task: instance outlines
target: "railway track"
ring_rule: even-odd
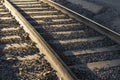
[[[22,15],[34,28],[45,40],[45,41],[53,48],[49,50],[55,50],[52,52],[56,54],[64,61],[63,65],[65,62],[65,66],[67,70],[73,78],[63,78],[63,80],[72,80],[70,79],[79,80],[119,80],[120,78],[120,73],[119,75],[120,67],[120,40],[120,35],[88,19],[61,6],[51,1],[45,0],[39,0],[41,1],[33,0],[21,0],[23,1],[17,0],[9,0],[9,1],[15,9],[19,11]],[[9,10],[12,11],[12,10],[13,9]]]
[[[30,39],[29,35],[20,25],[12,16],[8,10],[0,3],[0,75],[0,80],[34,80],[32,79],[36,80],[40,79],[41,80],[58,80],[58,78],[56,74],[55,70],[52,69],[50,64],[44,57],[44,56],[36,46],[36,44]]]

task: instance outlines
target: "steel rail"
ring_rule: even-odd
[[[52,6],[59,10],[60,10],[64,13],[67,14],[72,17],[78,20],[83,22],[87,25],[90,25],[88,26],[94,29],[102,34],[107,36],[111,39],[118,43],[119,45],[120,43],[120,34],[102,25],[84,16],[72,10],[57,3],[53,1],[49,0],[42,0],[43,2],[47,3]],[[40,1],[42,1],[40,0],[38,0]]]
[[[41,52],[45,54],[45,58],[46,58],[53,68],[54,69],[57,71],[57,74],[60,80],[77,80],[77,79],[69,69],[66,65],[59,57],[55,52],[48,44],[43,38],[33,27],[22,15],[18,12],[18,10],[13,7],[9,0],[4,0],[4,4],[6,7],[7,8],[8,8],[11,13],[15,18],[21,25],[22,27],[23,25],[23,29],[30,34],[31,35],[29,35],[32,40],[37,43],[37,47],[39,48]]]

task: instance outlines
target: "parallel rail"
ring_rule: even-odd
[[[88,75],[90,71],[94,71],[95,67],[100,69],[104,67],[111,67],[120,66],[120,57],[119,53],[120,49],[120,34],[117,33],[109,29],[104,26],[93,21],[69,9],[54,2],[50,0],[39,0],[39,2],[34,0],[30,0],[30,2],[26,0],[23,0],[23,2],[19,0],[13,0],[7,1],[9,0],[4,0],[4,4],[10,11],[15,17],[18,21],[29,34],[33,41],[35,41],[41,52],[45,54],[46,59],[50,62],[53,68],[57,71],[57,75],[59,76],[61,80],[72,80],[85,79],[84,75],[82,75],[82,70],[84,74],[84,70],[87,76]],[[88,60],[84,58],[84,57],[88,57]],[[82,60],[78,62],[75,61],[78,60]],[[89,56],[93,56],[93,60],[91,57]],[[101,58],[102,55],[105,58]],[[89,69],[86,69],[86,65],[87,67]],[[78,72],[77,74],[77,70],[78,68]],[[32,4],[33,8],[31,6]],[[87,70],[88,74],[86,72]],[[74,37],[69,37],[72,36]]]
[[[30,80],[35,79],[33,80],[41,79],[45,79],[49,78],[49,79],[51,78],[45,75],[47,75],[51,76],[52,79],[56,80],[56,79],[58,80],[58,78],[55,71],[44,57],[44,56],[37,47],[35,42],[29,37],[29,35],[16,20],[5,7],[1,2],[0,5],[0,75],[1,73],[0,78],[2,80],[24,80],[28,79]]]
[[[51,65],[57,72],[57,74],[61,80],[77,80],[76,77],[74,77],[69,69],[56,54],[54,51],[47,43],[37,31],[36,33],[36,31],[33,27],[20,13],[10,4],[8,0],[4,0],[4,5],[7,6],[5,7],[9,9],[12,15],[14,15],[14,16],[23,27],[30,35],[30,38],[35,42],[36,42],[38,47],[41,51],[41,52],[45,54],[47,56],[45,56],[47,60],[51,63]]]
[[[88,26],[96,30],[102,34],[107,36],[115,41],[120,44],[120,34],[102,25],[90,19],[75,12],[57,3],[50,0],[41,0],[47,3],[52,6],[53,6],[57,9],[62,11],[70,16],[75,18],[76,19],[85,23],[88,25],[90,25]]]

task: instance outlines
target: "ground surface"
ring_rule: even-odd
[[[95,21],[109,28],[110,29],[111,29],[119,33],[120,33],[120,4],[119,6],[120,0],[52,0],[55,1],[75,11],[89,18],[90,18]]]
[[[119,11],[120,13],[120,0],[87,0],[90,1],[95,1],[99,3],[104,3],[110,5],[112,6],[110,7],[113,7]]]

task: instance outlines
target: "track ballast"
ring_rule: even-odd
[[[77,19],[73,18],[45,2],[46,1],[26,0],[21,0],[23,1],[17,0],[10,0],[11,4],[26,18],[26,20],[30,22],[32,26],[36,29],[39,34],[43,36],[43,37],[49,44],[53,49],[60,57],[64,62],[71,70],[78,79],[87,80],[119,80],[120,78],[120,73],[119,75],[120,67],[120,45],[105,35],[104,35],[93,29],[86,24],[82,21],[78,21]]]

